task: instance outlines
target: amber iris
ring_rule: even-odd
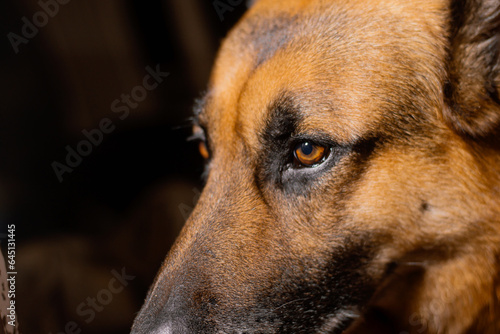
[[[200,141],[199,144],[199,151],[201,155],[204,159],[208,159],[210,155],[206,144],[204,141]]]
[[[310,167],[319,163],[323,160],[327,152],[325,147],[314,144],[310,142],[304,142],[297,145],[294,152],[295,158],[297,163],[301,165],[306,167]]]

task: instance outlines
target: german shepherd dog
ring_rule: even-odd
[[[197,107],[194,134],[201,140],[200,150],[206,159],[206,184],[198,203],[162,267],[133,326],[132,333],[194,333],[249,333],[500,333],[500,0],[258,0],[224,41],[218,56],[206,94]]]

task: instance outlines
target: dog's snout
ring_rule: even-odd
[[[174,279],[159,277],[157,286],[159,286],[161,291],[157,289],[152,290],[149,301],[139,315],[132,330],[132,334],[145,334],[147,333],[162,334],[207,333],[208,324],[207,321],[211,306],[217,302],[217,298],[212,294],[207,286],[198,279],[190,280],[189,277],[194,278],[189,273],[185,273]]]

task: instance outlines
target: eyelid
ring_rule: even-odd
[[[193,134],[186,139],[189,141],[194,141],[198,143],[198,148],[199,152],[201,155],[205,160],[209,160],[211,154],[207,138],[206,137],[206,131],[202,126],[198,124],[194,124],[193,127]]]
[[[302,134],[298,134],[291,136],[291,144],[292,148],[299,144],[303,142],[309,142],[315,145],[319,146],[330,147],[343,146],[342,144],[332,139],[328,134],[318,133],[311,134],[307,133]]]
[[[192,141],[206,141],[206,136],[205,138],[204,134],[193,133],[193,134],[188,137],[187,140],[187,141],[191,142]]]
[[[192,135],[187,138],[188,141],[202,141],[206,142],[207,141],[205,131],[200,125],[194,125],[193,127],[193,131]]]

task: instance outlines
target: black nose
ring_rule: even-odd
[[[150,329],[146,327],[147,328],[136,329],[136,326],[133,327],[131,334],[184,334],[193,333],[193,332],[182,326],[174,323],[168,323],[158,326],[154,326]]]
[[[172,293],[164,303],[164,296],[161,296],[155,288],[150,294],[145,304],[134,322],[131,334],[180,334],[195,333],[189,330],[188,326],[186,324],[187,322],[186,315],[190,312],[182,311],[184,308],[181,294]]]
[[[132,334],[208,334],[214,332],[214,325],[209,323],[210,314],[218,300],[211,291],[207,283],[200,279],[200,273],[195,275],[187,269],[184,275],[180,275],[175,279],[159,277],[158,281],[153,287],[149,294],[145,303],[135,321],[132,330]]]

